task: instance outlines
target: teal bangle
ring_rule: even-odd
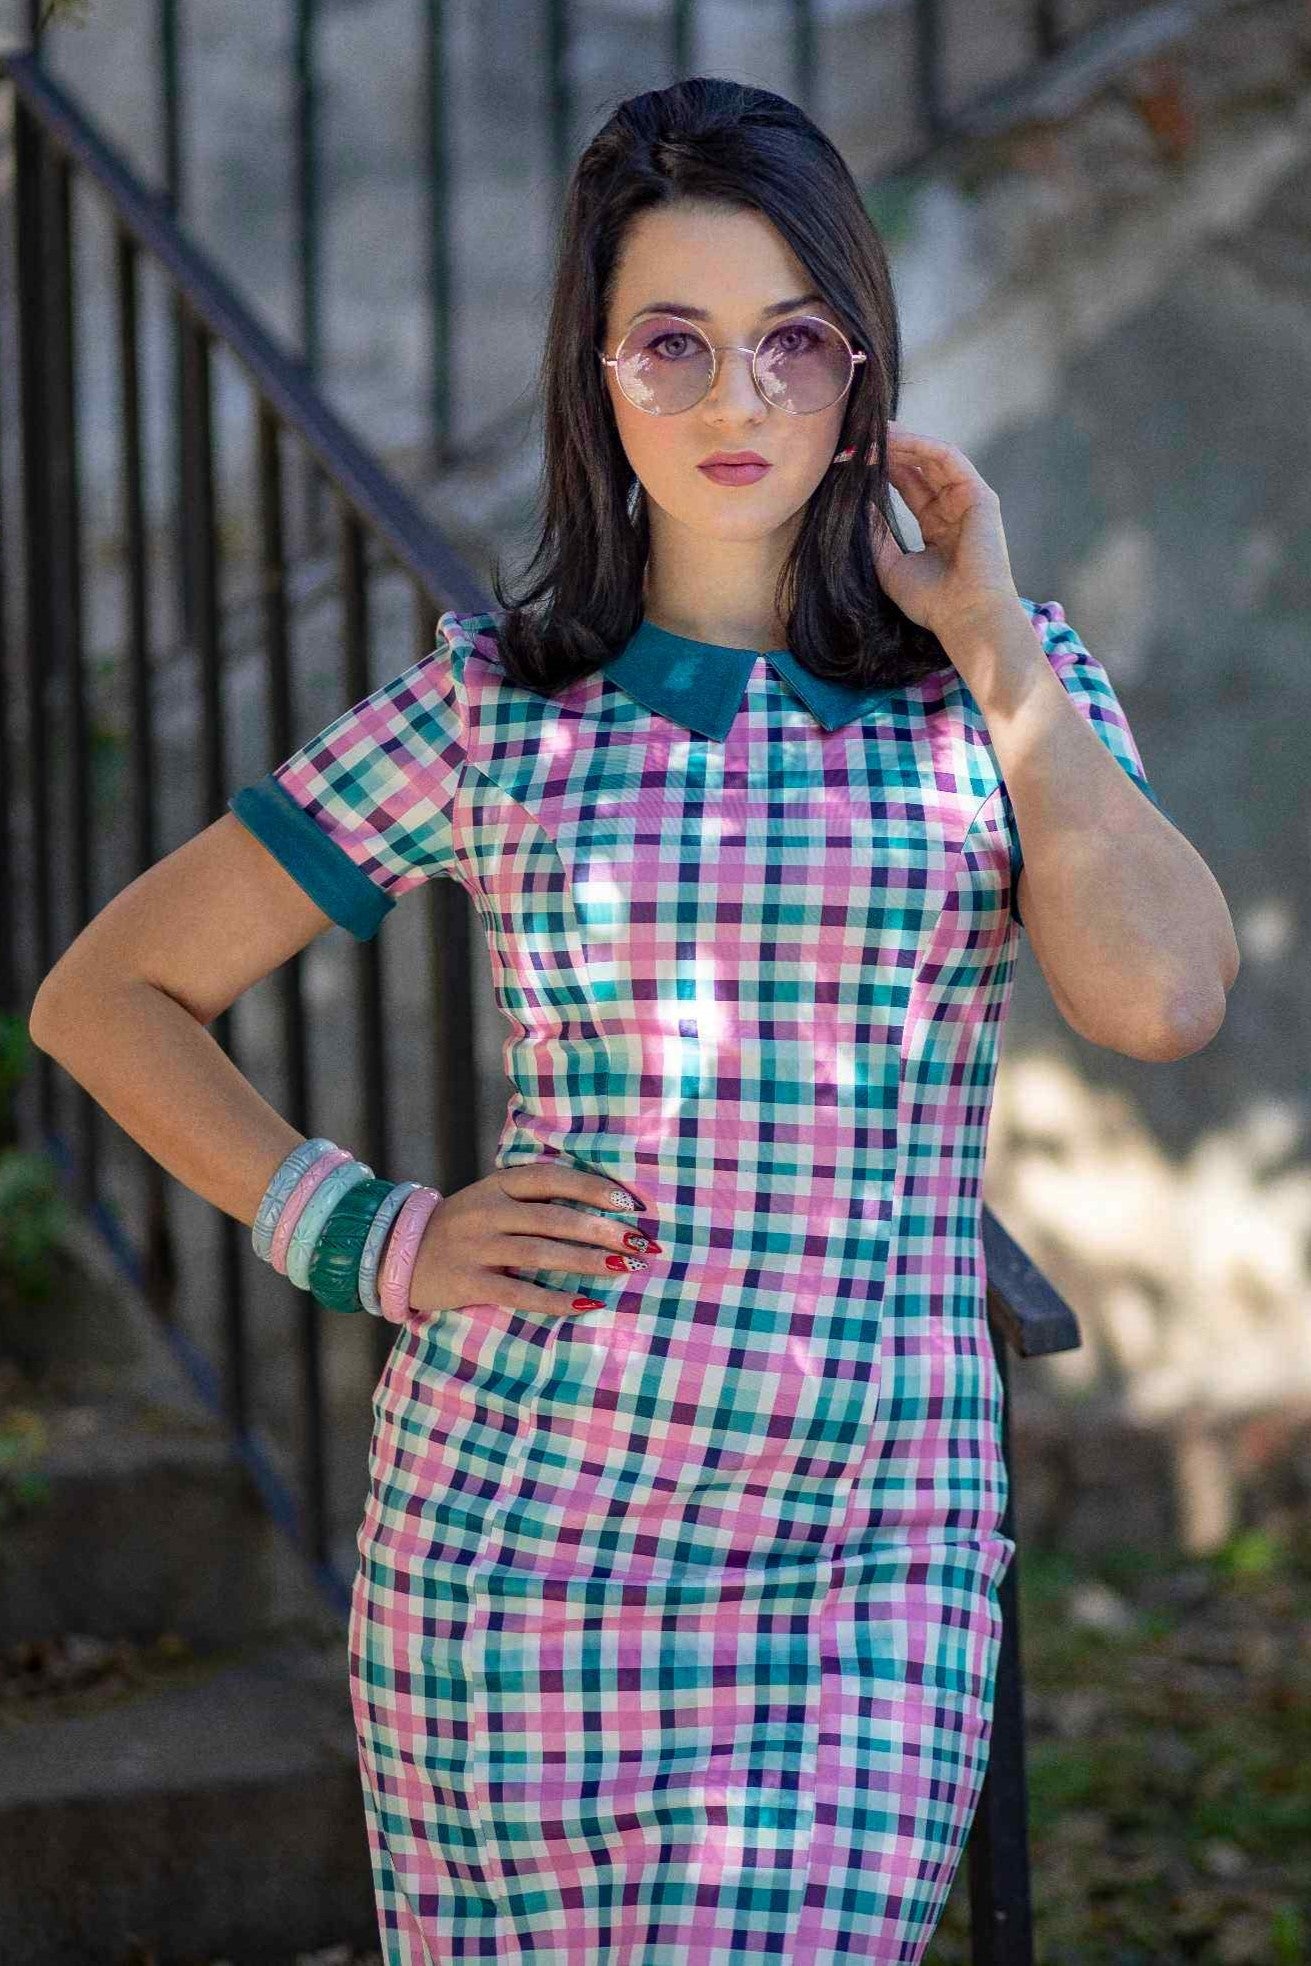
[[[365,1308],[358,1287],[360,1255],[377,1213],[395,1186],[390,1180],[371,1178],[355,1184],[338,1200],[321,1229],[314,1248],[308,1272],[308,1291],[324,1308],[345,1313],[362,1312]]]
[[[310,1196],[297,1220],[287,1249],[286,1274],[298,1288],[308,1289],[309,1268],[318,1235],[336,1204],[350,1188],[373,1177],[373,1169],[353,1159],[341,1163],[324,1178]]]

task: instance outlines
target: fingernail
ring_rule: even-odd
[[[646,1270],[649,1266],[638,1257],[613,1254],[605,1258],[606,1266],[612,1270],[638,1271]]]
[[[638,1207],[636,1200],[625,1190],[621,1188],[615,1188],[610,1191],[609,1201],[612,1206],[621,1209],[636,1211]]]
[[[577,1309],[604,1308],[604,1300],[594,1299],[582,1295],[571,1300],[571,1308]]]
[[[626,1247],[644,1253],[649,1251],[657,1253],[663,1253],[661,1246],[658,1242],[639,1231],[634,1230],[625,1233],[622,1239]]]

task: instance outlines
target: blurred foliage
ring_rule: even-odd
[[[49,1301],[56,1275],[50,1258],[68,1224],[69,1210],[60,1191],[57,1173],[47,1156],[10,1146],[0,1146],[0,1306]],[[24,1018],[0,1012],[0,1141],[15,1137],[12,1115],[16,1089],[30,1068],[34,1050]]]
[[[49,1444],[45,1420],[37,1410],[3,1403],[0,1407],[0,1533],[10,1523],[47,1504],[51,1498],[50,1479],[40,1464]]]
[[[68,1207],[60,1192],[56,1171],[46,1156],[0,1144],[0,1314],[24,1315],[26,1307],[51,1301],[57,1274],[53,1258],[68,1220]],[[44,1424],[38,1412],[0,1400],[0,1525],[48,1500],[48,1482],[39,1465],[46,1443]],[[34,1051],[24,1018],[0,1013],[0,1141],[15,1138],[13,1111],[16,1089],[29,1070]]]
[[[1036,1959],[1047,1966],[1303,1966],[1311,1957],[1311,1524],[1292,1518],[1284,1528],[1243,1530],[1208,1558],[1126,1550],[1090,1566],[1058,1552],[1021,1549],[1018,1556]],[[963,1860],[924,1966],[968,1966],[968,1865]]]
[[[899,172],[876,180],[863,187],[863,201],[867,212],[886,245],[892,247],[901,243],[913,232],[922,185],[917,173]]]

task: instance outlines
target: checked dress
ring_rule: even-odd
[[[645,1273],[519,1271],[530,1280],[603,1299],[605,1308],[552,1318],[489,1302],[404,1321],[379,1381],[349,1628],[351,1688],[384,1965],[530,1957],[541,1966],[733,1966],[748,1960],[920,1962],[952,1885],[986,1770],[1008,1538],[999,1381],[987,1326],[980,1193],[992,1090],[1018,945],[1019,832],[978,705],[958,674],[864,690],[817,678],[790,655],[697,643],[645,622],[617,657],[551,698],[513,683],[497,658],[497,615],[443,614],[435,650],[344,713],[229,805],[336,923],[367,940],[403,893],[437,876],[465,887],[487,936],[510,1090],[495,1166],[556,1156],[627,1186],[648,1205],[634,1220],[664,1246]],[[1054,603],[1023,604],[1075,706],[1158,806],[1110,679]]]

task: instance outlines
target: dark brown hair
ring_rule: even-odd
[[[904,616],[878,582],[871,531],[874,511],[883,513],[903,547],[890,502],[885,460],[888,419],[896,413],[900,387],[901,337],[887,253],[849,170],[835,146],[798,106],[771,91],[716,77],[695,77],[624,99],[578,158],[566,196],[540,373],[545,429],[539,538],[517,599],[503,585],[499,555],[492,582],[503,615],[497,629],[504,666],[514,680],[551,695],[623,648],[640,623],[650,537],[645,494],[624,452],[598,358],[626,226],[640,211],[689,198],[759,212],[776,226],[867,360],[856,368],[837,449],[855,446],[853,460],[832,466],[811,495],[775,598],[791,652],[817,676],[868,685],[908,683],[952,666],[936,636]]]

